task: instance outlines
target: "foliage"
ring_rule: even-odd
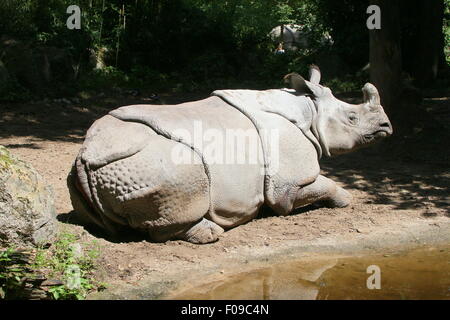
[[[0,21],[7,21],[6,15],[19,17],[13,22],[0,24],[0,33],[14,37],[30,39],[41,45],[60,47],[69,50],[83,72],[81,83],[91,85],[107,85],[105,83],[153,85],[160,83],[176,87],[196,88],[211,82],[227,83],[229,79],[244,81],[264,75],[269,79],[272,75],[267,73],[261,66],[266,62],[272,70],[279,65],[278,60],[271,58],[276,45],[267,36],[272,28],[283,23],[296,23],[308,26],[309,30],[313,30],[312,34],[323,32],[323,25],[316,16],[316,0],[263,1],[249,0],[216,1],[204,0],[139,0],[131,2],[126,1],[84,0],[43,0],[39,1],[25,0],[20,2],[9,0],[0,4],[0,12],[5,13],[5,18]],[[65,24],[68,16],[64,10],[71,4],[78,4],[82,10],[82,30],[68,30]],[[108,53],[104,58],[108,69],[90,72],[89,59],[103,47]]]
[[[360,93],[365,83],[369,82],[369,74],[363,71],[359,71],[354,75],[346,75],[339,77],[335,77],[328,80],[324,82],[324,86],[325,85],[330,88],[333,92],[337,92],[341,93],[346,92],[356,92]]]
[[[352,69],[352,71],[356,71],[368,63],[369,51],[368,31],[366,25],[367,16],[366,11],[368,5],[367,1],[351,0],[332,1],[328,0],[316,0],[317,16],[321,18],[322,23],[326,25],[334,42],[334,47],[337,52]]]
[[[35,7],[34,9],[33,1],[29,0],[18,1],[14,0],[2,0],[0,7],[0,35],[6,34],[17,37],[25,37],[34,35],[36,32],[36,26],[33,20]]]
[[[64,48],[72,55],[78,78],[74,84],[63,84],[70,88],[88,88],[120,86],[150,87],[159,90],[206,90],[212,87],[233,87],[238,84],[247,83],[254,87],[280,84],[280,76],[291,71],[304,72],[309,63],[316,62],[324,46],[323,35],[330,35],[333,40],[332,54],[339,56],[344,71],[353,74],[367,64],[369,48],[368,33],[366,26],[367,2],[356,0],[232,0],[224,1],[202,0],[137,0],[133,1],[117,0],[24,0],[20,1],[4,0],[0,3],[0,33],[9,37],[32,41],[37,45]],[[268,37],[270,30],[282,24],[299,24],[308,35],[309,48],[279,56],[273,54],[277,43]],[[68,30],[66,26],[66,8],[73,4],[80,6],[82,13],[82,30]],[[1,92],[7,95],[6,100],[21,98],[26,90],[21,82]],[[449,60],[450,27],[448,20],[449,0],[445,0],[447,16],[444,32],[446,36],[446,55]],[[101,56],[101,65],[91,62]]]
[[[46,270],[46,276],[63,280],[64,284],[52,287],[49,291],[55,300],[62,299],[75,299],[79,300],[84,298],[89,291],[96,289],[101,289],[104,285],[96,281],[93,276],[93,272],[95,267],[95,261],[99,255],[98,245],[95,241],[89,245],[83,250],[79,244],[77,245],[77,237],[69,233],[62,233],[53,245],[50,250],[41,249],[37,252],[35,260],[34,269]],[[76,284],[71,286],[71,281],[80,281]],[[73,279],[74,275],[71,271],[76,271],[75,279]]]
[[[51,247],[47,249],[42,247],[37,249],[33,254],[28,254],[28,259],[17,259],[22,257],[21,253],[13,248],[9,248],[0,252],[0,298],[12,299],[21,298],[25,298],[23,292],[26,284],[40,275],[44,275],[48,279],[57,279],[56,285],[50,286],[48,290],[49,298],[60,300],[74,299],[78,300],[83,299],[90,291],[103,289],[105,285],[95,279],[94,273],[97,260],[99,256],[99,245],[95,242],[81,245],[75,235],[68,233],[61,233]]]
[[[17,297],[17,292],[21,291],[23,287],[24,283],[24,279],[29,276],[30,272],[26,267],[23,262],[21,253],[17,251],[13,248],[9,248],[3,251],[0,251],[0,299],[11,298]]]

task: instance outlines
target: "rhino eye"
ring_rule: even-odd
[[[354,125],[358,123],[358,118],[356,114],[354,113],[350,113],[352,114],[349,114],[348,118],[350,123]]]

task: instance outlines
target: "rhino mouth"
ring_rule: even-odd
[[[373,133],[364,135],[364,140],[367,142],[372,142],[388,136],[391,134],[388,131],[384,130],[378,130]]]

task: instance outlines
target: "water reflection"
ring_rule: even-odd
[[[168,298],[175,299],[300,299],[450,299],[450,247],[428,247],[405,252],[340,258],[326,257],[317,257],[275,264],[271,266],[221,277],[207,284],[176,293]],[[377,265],[381,271],[381,289],[367,289],[367,278],[372,275],[366,272],[369,265]]]

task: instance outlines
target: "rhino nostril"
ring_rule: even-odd
[[[380,123],[380,128],[384,131],[389,135],[393,134],[393,131],[391,123],[389,121],[385,121],[385,122]]]

